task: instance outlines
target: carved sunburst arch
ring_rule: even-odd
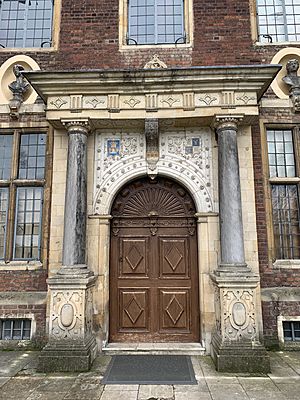
[[[133,181],[121,189],[114,200],[111,212],[112,216],[125,217],[147,217],[156,215],[168,217],[193,217],[196,212],[194,201],[186,189],[174,181],[164,177],[159,176],[153,180],[148,177],[144,177]]]

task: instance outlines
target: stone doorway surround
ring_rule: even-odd
[[[261,318],[257,254],[249,248],[256,245],[255,212],[253,200],[246,229],[242,222],[242,216],[248,218],[247,195],[253,196],[253,177],[248,180],[244,173],[251,173],[251,124],[258,115],[258,102],[281,67],[276,65],[258,65],[260,66],[202,67],[186,69],[135,70],[127,71],[30,72],[23,73],[46,104],[48,122],[54,127],[58,140],[66,146],[66,127],[68,131],[69,149],[80,157],[88,155],[88,183],[88,218],[86,256],[75,251],[76,243],[81,243],[81,248],[85,248],[85,235],[75,227],[66,228],[66,220],[80,210],[83,216],[87,212],[85,200],[79,198],[84,190],[85,174],[76,184],[80,189],[73,198],[71,210],[66,210],[71,198],[70,190],[66,192],[65,233],[63,262],[58,259],[51,264],[51,244],[50,249],[50,267],[55,275],[49,279],[50,294],[48,360],[56,360],[80,342],[78,360],[87,359],[87,369],[94,356],[90,333],[97,339],[100,349],[108,341],[108,299],[110,208],[117,191],[127,182],[141,176],[170,176],[186,187],[192,195],[197,208],[201,336],[208,351],[212,340],[212,354],[218,369],[268,370],[268,361],[263,348],[260,344]],[[206,134],[212,145],[201,147],[204,155],[207,147],[211,153],[210,164],[200,165],[192,157],[198,142],[191,139],[204,139]],[[102,153],[109,156],[108,147],[112,132],[118,135],[121,130],[125,136],[119,139],[120,151],[113,149],[119,165],[115,170],[113,160],[100,158]],[[79,307],[71,304],[65,293],[75,293],[79,286],[87,301]],[[139,154],[127,152],[123,143],[131,143],[129,135],[139,131]],[[220,154],[226,155],[228,150],[234,185],[226,184],[225,164]],[[221,230],[221,241],[218,240],[219,219],[216,173],[219,179],[219,186],[227,190],[220,192]],[[172,153],[169,137],[184,136],[184,141],[177,140],[178,153]],[[66,370],[75,370],[71,357],[57,367]],[[238,230],[227,236],[228,222],[233,216]],[[72,175],[69,169],[75,166],[68,156],[67,188]],[[58,286],[63,300],[59,305],[54,301]],[[228,201],[234,190],[238,192],[233,208]],[[217,128],[219,152],[219,171],[216,158],[218,152],[214,134]],[[206,165],[211,172],[211,186],[207,185]],[[247,166],[238,164],[245,156],[248,161]],[[83,144],[85,140],[82,135],[88,136],[88,148]],[[66,254],[73,255],[65,266]],[[54,186],[52,207],[56,207]],[[247,231],[249,224],[252,228],[251,239]],[[237,356],[233,364],[229,362],[233,354]],[[258,354],[261,358],[260,366],[255,359]],[[77,322],[79,326],[74,336],[74,326]],[[67,244],[66,235],[74,240]],[[224,212],[224,205],[229,208],[230,212]],[[66,331],[67,341],[62,335]],[[122,150],[127,156],[122,158]],[[79,267],[84,259],[84,267]],[[46,350],[41,357],[47,356]]]

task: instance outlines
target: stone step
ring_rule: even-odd
[[[199,343],[108,343],[102,350],[103,353],[107,355],[136,355],[140,354],[159,355],[197,355],[206,355],[206,349]]]

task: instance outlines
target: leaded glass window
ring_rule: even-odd
[[[6,188],[0,188],[0,259],[4,259],[5,255],[5,251],[6,231],[7,222],[8,204],[8,189]]]
[[[39,259],[40,255],[40,245],[42,208],[42,188],[26,187],[26,188],[17,188],[16,212],[15,229],[14,252],[14,259]]]
[[[284,340],[287,341],[300,341],[300,321],[283,321]]]
[[[31,320],[27,319],[6,319],[4,320],[0,320],[0,339],[3,340],[26,340],[30,339],[31,327]]]
[[[128,33],[127,42],[130,45],[161,44],[170,44],[185,43],[184,18],[184,7],[183,0],[129,0],[128,11]]]
[[[275,253],[276,259],[300,259],[300,214],[299,191],[299,177],[297,169],[297,158],[295,142],[299,133],[297,128],[293,129],[267,129],[267,136],[268,155],[269,165],[269,178],[271,190],[272,208],[273,230]]]
[[[51,46],[52,32],[52,24],[54,0],[0,0],[0,47],[18,47],[22,48],[43,47],[47,47]]]
[[[45,174],[46,147],[47,137],[46,133],[40,132],[25,132],[21,133],[16,130],[15,132],[0,135],[0,153],[2,157],[0,160],[0,259],[7,261],[14,260],[37,260],[41,259],[41,249],[43,206],[43,195],[46,175]]]
[[[257,16],[258,26],[259,40],[263,42],[268,42],[299,41],[300,39],[300,0],[256,0],[257,6]]]

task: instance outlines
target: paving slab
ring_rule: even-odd
[[[100,399],[101,400],[137,400],[137,391],[108,391],[104,390]]]
[[[249,400],[248,396],[243,388],[240,384],[213,384],[209,386],[209,389],[213,400],[222,400],[226,399],[235,400]]]
[[[140,385],[139,390],[138,396],[138,400],[147,400],[152,398],[156,399],[158,398],[169,399],[173,399],[174,390],[172,385]]]
[[[32,352],[10,351],[1,351],[0,364],[0,377],[12,377],[16,375],[20,370],[24,368],[29,364],[33,362],[38,356],[39,352]]]

